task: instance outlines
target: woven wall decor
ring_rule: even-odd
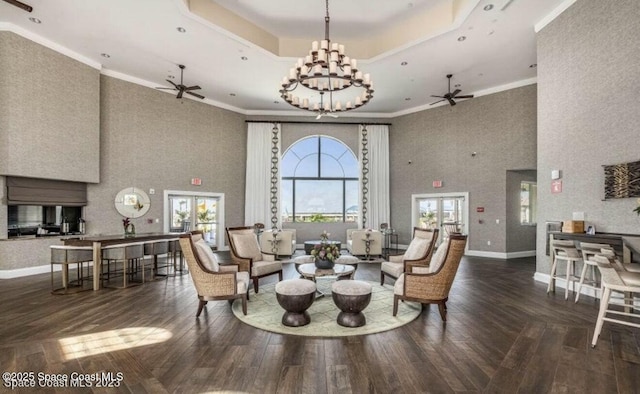
[[[632,162],[613,165],[604,165],[604,181],[605,199],[621,198],[640,197],[640,161]]]

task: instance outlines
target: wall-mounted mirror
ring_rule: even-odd
[[[143,190],[133,187],[122,189],[115,197],[115,206],[117,210],[122,216],[132,218],[137,218],[146,214],[150,207],[150,200],[147,194]]]

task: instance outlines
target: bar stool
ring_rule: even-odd
[[[600,255],[596,255],[594,259],[598,265],[599,270],[601,274],[601,280],[603,291],[600,302],[600,306],[592,341],[592,348],[595,347],[605,321],[624,325],[637,328],[640,328],[640,315],[632,312],[640,311],[640,306],[636,306],[633,294],[640,292],[640,273],[627,271],[616,269],[615,263],[615,259]],[[625,294],[624,300],[624,311],[611,307],[611,292],[620,292]]]
[[[102,274],[103,283],[106,275],[106,280],[110,281],[111,271],[110,267],[111,261],[115,261],[115,267],[114,272],[117,272],[117,262],[122,261],[123,288],[128,287],[129,281],[133,281],[135,273],[141,272],[141,283],[145,282],[144,245],[143,241],[136,243],[132,243],[117,245],[103,247],[102,251],[103,267],[105,266],[104,262],[106,262],[107,272]]]
[[[589,287],[593,288],[594,290],[600,290],[600,285],[596,277],[596,271],[597,263],[594,259],[594,255],[600,254],[602,250],[609,250],[613,253],[613,248],[608,244],[596,243],[580,242],[580,247],[582,255],[583,264],[581,272],[580,278],[576,292],[575,302],[577,303],[580,297],[581,289],[585,282],[587,270],[590,269],[591,273],[591,279],[586,281]],[[597,292],[594,293],[597,299]]]
[[[563,278],[566,280],[565,297],[566,301],[568,298],[570,282],[573,283],[574,291],[575,293],[575,282],[580,279],[575,275],[575,262],[582,262],[582,256],[578,251],[573,241],[567,240],[553,240],[551,245],[553,256],[553,262],[550,274],[550,278],[547,293],[554,291],[555,293],[555,280],[558,278]],[[557,268],[559,260],[566,262],[566,275],[557,274]]]
[[[160,240],[156,241],[144,242],[144,255],[153,257],[152,275],[152,279],[155,279],[156,276],[161,276],[166,277],[168,273],[166,274],[159,274],[159,269],[164,268],[169,269],[169,261],[168,263],[169,255],[169,242],[166,240]],[[160,266],[158,262],[159,262],[159,255],[165,255],[166,257],[164,265]]]
[[[189,271],[184,263],[184,255],[183,255],[179,240],[178,238],[174,239],[170,239],[168,242],[169,246],[169,255],[173,263],[173,267],[174,275],[183,275]]]
[[[61,245],[50,245],[51,257],[51,280],[52,294],[66,294],[70,284],[69,279],[69,264],[77,264],[76,272],[77,274],[77,286],[82,289],[84,276],[84,263],[87,263],[87,271],[90,272],[89,266],[93,259],[93,251],[92,247],[85,247]],[[62,275],[62,288],[56,289],[54,285],[54,264],[60,264]],[[88,274],[86,278],[91,278],[91,275]]]

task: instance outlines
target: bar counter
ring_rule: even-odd
[[[102,247],[109,246],[132,243],[147,242],[166,239],[178,239],[181,233],[140,233],[138,234],[125,236],[124,234],[116,235],[108,235],[84,236],[64,239],[62,244],[70,246],[93,246],[93,290],[100,290],[100,277],[102,261]]]

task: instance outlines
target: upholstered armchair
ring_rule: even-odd
[[[442,320],[446,322],[446,302],[464,252],[467,239],[466,235],[450,234],[449,239],[441,244],[432,259],[427,272],[409,272],[402,273],[394,285],[394,299],[393,316],[396,316],[400,300],[419,302],[423,305],[427,303],[437,303]]]
[[[368,255],[372,256],[381,255],[382,253],[383,240],[381,232],[376,230],[367,230],[347,229],[347,239],[346,243],[349,253],[355,256],[363,256]],[[367,253],[366,236],[369,232],[369,253]]]
[[[286,256],[290,256],[295,253],[296,245],[296,229],[284,229],[277,232],[277,240],[276,245],[273,244],[274,236],[273,230],[267,230],[263,232],[260,238],[260,246],[262,251],[266,253],[274,253],[278,256],[282,255]]]
[[[247,271],[252,279],[255,293],[258,293],[259,283],[260,278],[275,274],[278,274],[280,282],[283,278],[282,263],[275,260],[275,255],[261,251],[259,243],[253,227],[239,227],[227,228],[226,231],[232,260],[238,264],[241,271]]]
[[[389,261],[381,263],[381,269],[380,284],[384,285],[385,276],[396,279],[404,272],[412,272],[414,267],[428,267],[435,248],[434,246],[438,236],[439,229],[426,229],[415,227],[413,231],[413,238],[404,254],[400,255],[395,255],[389,256]]]
[[[249,272],[239,272],[236,264],[220,266],[208,243],[203,240],[201,231],[194,232],[181,235],[179,240],[182,252],[186,260],[190,274],[198,294],[199,304],[196,318],[200,315],[207,302],[213,300],[227,300],[231,303],[236,299],[241,299],[243,313],[247,315],[247,305],[249,282]]]

